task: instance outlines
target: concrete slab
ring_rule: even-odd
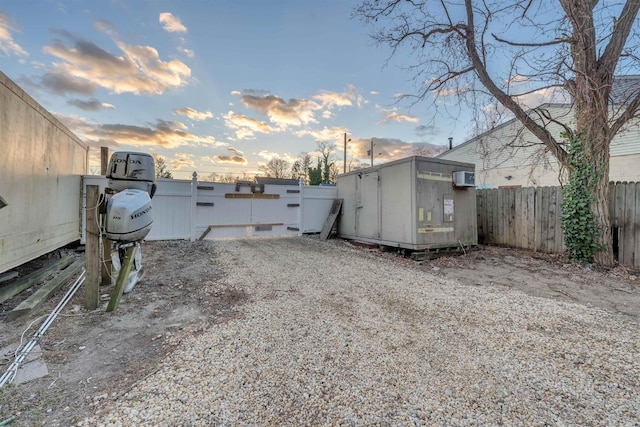
[[[29,354],[19,367],[16,376],[12,382],[16,384],[24,383],[35,379],[43,377],[49,374],[46,364],[42,358],[42,348],[37,344],[29,353]],[[15,343],[0,350],[0,360],[4,368],[2,372],[3,374],[15,360],[14,353],[20,343]]]

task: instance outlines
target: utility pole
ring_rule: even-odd
[[[347,161],[347,142],[349,142],[352,140],[350,139],[347,140],[347,134],[345,131],[344,136],[344,160],[343,173],[346,173]]]
[[[343,169],[343,173],[346,173],[346,169],[347,147],[347,135],[345,131],[344,136],[344,158]]]
[[[373,139],[371,139],[370,148],[371,168],[372,166],[373,168],[374,157],[374,153],[373,149],[374,145]]]

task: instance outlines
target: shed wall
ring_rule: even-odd
[[[474,187],[454,188],[451,174],[456,171],[474,171],[473,164],[454,162],[417,156],[337,176],[338,197],[344,199],[343,210],[337,233],[342,237],[396,247],[417,250],[456,246],[460,244],[471,245],[477,244],[475,191]],[[452,210],[446,216],[446,210]]]
[[[88,171],[88,146],[69,131],[66,127],[15,84],[7,76],[0,72],[0,195],[8,204],[0,210],[0,273],[36,258],[80,238],[80,211],[81,175]]]

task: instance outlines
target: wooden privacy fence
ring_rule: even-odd
[[[528,188],[491,189],[477,190],[478,242],[488,244],[496,244],[550,253],[561,253],[565,251],[564,239],[561,224],[561,211],[562,191],[560,187],[526,187]],[[611,183],[610,200],[610,211],[613,236],[614,252],[620,264],[635,268],[640,267],[640,183],[619,183]]]

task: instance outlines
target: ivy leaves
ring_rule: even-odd
[[[567,150],[569,161],[572,167],[569,180],[563,189],[563,198],[561,206],[562,211],[561,220],[567,249],[571,257],[577,262],[584,265],[592,262],[596,253],[600,250],[601,246],[598,242],[600,232],[598,223],[590,209],[592,198],[598,179],[598,172],[595,173],[587,160],[584,149],[585,141],[581,140],[581,134],[574,133]]]

